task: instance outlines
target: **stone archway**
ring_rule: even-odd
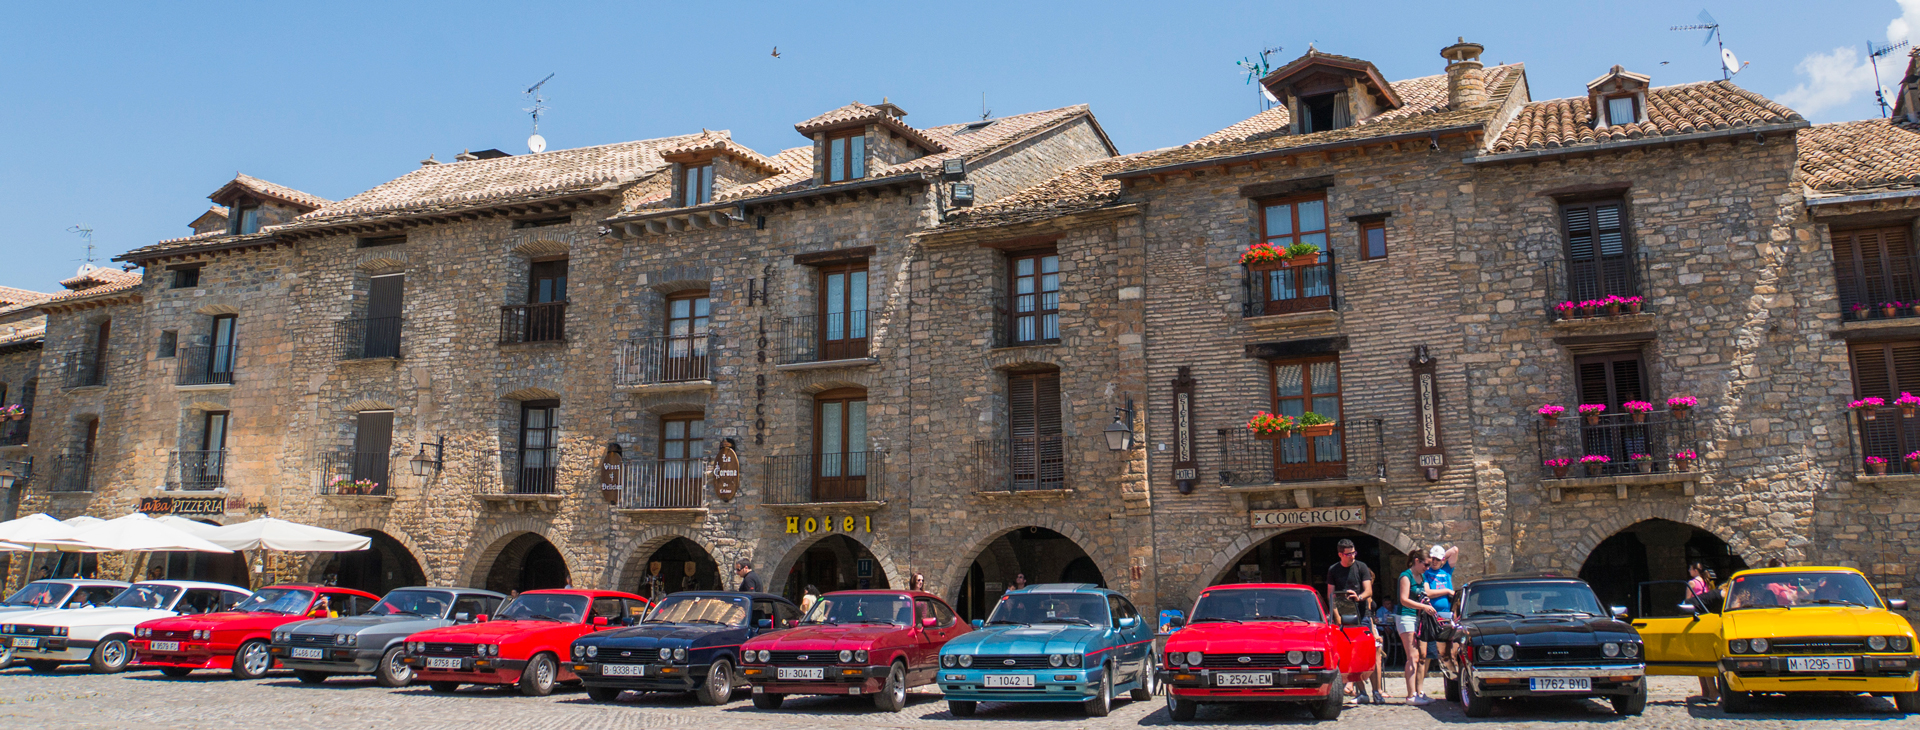
[[[636,589],[642,588],[649,571],[649,565],[656,553],[676,541],[685,541],[705,557],[715,575],[723,573],[717,551],[698,535],[697,531],[674,526],[652,527],[636,535],[621,556],[619,562],[608,570],[602,588],[648,595]],[[684,577],[683,569],[673,566],[663,566],[662,574],[672,577]],[[705,577],[708,566],[701,566],[697,571],[702,587],[707,587]],[[731,575],[716,575],[720,588],[728,587]]]
[[[363,528],[351,532],[372,538],[368,550],[326,554],[315,560],[311,573],[313,582],[352,588],[383,596],[392,589],[426,585],[427,573],[418,556],[409,546],[395,537],[377,529]]]
[[[777,563],[763,565],[755,562],[756,569],[761,571],[771,593],[797,595],[800,587],[787,585],[788,575],[810,547],[828,537],[841,536],[859,545],[875,559],[878,576],[884,578],[886,585],[903,588],[910,584],[910,578],[900,567],[900,563],[891,551],[869,533],[835,531],[791,536],[770,548],[765,552],[782,556]]]
[[[943,592],[965,619],[983,619],[1004,592],[1016,588],[1017,578],[1024,577],[1029,585],[1053,583],[1087,583],[1108,587],[1117,579],[1125,579],[1125,574],[1117,575],[1103,568],[1087,550],[1084,543],[1056,530],[1036,525],[1027,525],[999,531],[973,553],[965,569]]]
[[[1218,551],[1215,559],[1200,575],[1196,584],[1182,597],[1175,597],[1184,600],[1197,596],[1202,589],[1214,584],[1218,577],[1231,566],[1239,564],[1249,553],[1272,539],[1297,530],[1292,528],[1242,532],[1232,543]],[[1379,539],[1382,548],[1389,547],[1402,554],[1408,554],[1418,549],[1417,541],[1398,530],[1375,520],[1370,519],[1367,523],[1359,525],[1340,526]],[[1381,572],[1380,566],[1370,566],[1377,574]]]
[[[977,557],[997,540],[1012,531],[1028,527],[1037,527],[1058,533],[1077,546],[1089,556],[1109,584],[1117,585],[1131,574],[1126,569],[1127,563],[1117,551],[1125,551],[1126,545],[1106,546],[1095,540],[1075,523],[1040,515],[1002,518],[986,530],[982,537],[964,550],[950,554],[945,563],[927,571],[930,590],[943,595],[952,595],[966,578]]]
[[[1601,514],[1563,552],[1559,552],[1551,564],[1552,568],[1570,573],[1577,570],[1603,541],[1636,524],[1657,519],[1691,526],[1709,533],[1724,542],[1749,565],[1764,563],[1764,555],[1752,545],[1746,534],[1726,529],[1717,516],[1688,504],[1640,502]]]
[[[585,560],[563,539],[552,533],[550,523],[531,514],[508,517],[493,524],[470,543],[468,553],[463,557],[454,579],[460,585],[482,587],[503,547],[522,533],[532,533],[553,545],[564,559],[571,575],[578,585],[583,585],[590,575],[589,566],[600,567],[597,563]]]
[[[1634,617],[1680,616],[1678,605],[1685,600],[1689,566],[1699,562],[1716,581],[1722,581],[1750,564],[1732,549],[1732,545],[1710,531],[1694,525],[1663,518],[1653,518],[1632,523],[1605,538],[1588,551],[1577,573],[1608,606],[1625,606]]]

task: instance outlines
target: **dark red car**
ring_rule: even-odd
[[[554,589],[524,592],[506,604],[496,616],[480,616],[478,622],[423,631],[407,637],[405,663],[416,672],[416,681],[425,681],[434,692],[452,692],[462,684],[515,685],[527,696],[546,696],[557,683],[578,679],[564,661],[574,640],[591,632],[638,623],[649,609],[649,601],[635,594],[602,590]]]
[[[943,600],[929,593],[917,591],[859,590],[824,594],[804,616],[799,627],[761,635],[745,642],[741,647],[742,676],[750,682],[756,708],[777,709],[788,694],[873,695],[876,708],[896,712],[905,707],[907,689],[936,682],[940,649],[946,642],[971,630]]]
[[[1305,704],[1317,719],[1336,719],[1342,709],[1344,684],[1371,672],[1376,662],[1376,639],[1368,628],[1331,626],[1318,594],[1310,586],[1287,584],[1237,584],[1211,587],[1201,593],[1187,622],[1166,640],[1160,681],[1166,688],[1169,716],[1179,722],[1193,719],[1198,704],[1218,702],[1295,702]]]
[[[135,637],[128,642],[135,655],[131,664],[159,668],[168,676],[181,677],[197,669],[230,669],[235,678],[252,679],[262,676],[276,664],[269,651],[273,631],[282,625],[310,619],[357,615],[378,603],[378,597],[358,590],[329,586],[286,584],[261,589],[227,611],[156,619],[135,626]]]

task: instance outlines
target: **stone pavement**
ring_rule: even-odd
[[[75,667],[47,676],[16,668],[0,673],[0,728],[83,730],[138,727],[270,730],[388,728],[513,730],[694,727],[702,729],[905,728],[1050,730],[1076,728],[1115,728],[1170,724],[1162,702],[1119,703],[1110,717],[1094,721],[1072,706],[989,704],[970,720],[953,719],[935,693],[916,695],[906,712],[876,713],[868,701],[843,698],[791,698],[780,711],[757,711],[744,701],[715,709],[675,695],[627,696],[616,705],[593,703],[578,689],[563,689],[546,698],[527,698],[508,691],[466,689],[453,696],[437,695],[420,686],[389,691],[362,679],[334,680],[320,686],[304,686],[280,672],[252,682],[230,680],[225,672],[204,672],[180,681],[143,671],[114,676],[88,675]],[[1488,723],[1504,728],[1557,728],[1606,727],[1615,729],[1720,727],[1757,728],[1920,728],[1920,719],[1899,715],[1888,700],[1863,697],[1826,697],[1763,701],[1763,712],[1728,719],[1711,706],[1687,702],[1697,685],[1689,678],[1656,678],[1653,697],[1643,717],[1619,719],[1602,703],[1570,700],[1508,704],[1486,721],[1468,721],[1452,703],[1440,702],[1421,708],[1400,705],[1351,707],[1336,724],[1372,730],[1437,727],[1466,722]],[[1241,727],[1313,724],[1306,712],[1276,704],[1205,707],[1194,725]]]

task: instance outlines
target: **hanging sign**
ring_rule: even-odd
[[[1198,464],[1194,439],[1194,416],[1193,407],[1195,384],[1188,366],[1181,366],[1173,383],[1175,458],[1172,466],[1174,479],[1181,494],[1191,493],[1197,482]]]
[[[725,501],[731,502],[738,494],[740,479],[740,470],[739,457],[730,439],[722,442],[715,459],[714,483],[715,495]]]
[[[1429,356],[1425,345],[1419,345],[1409,363],[1413,371],[1419,439],[1416,451],[1418,462],[1427,480],[1436,482],[1447,463],[1438,420],[1437,361]]]
[[[617,444],[608,444],[602,458],[600,480],[603,489],[618,489],[621,485],[621,475],[623,459],[622,448]]]
[[[1361,506],[1321,508],[1272,510],[1254,510],[1249,513],[1252,528],[1268,528],[1325,525],[1344,525],[1363,524],[1367,521],[1366,508]]]

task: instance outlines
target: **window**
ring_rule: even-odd
[[[230,218],[230,234],[250,234],[258,231],[261,223],[260,207],[256,204],[252,205],[236,206],[233,214]]]
[[[592,600],[589,622],[596,618],[606,618],[609,623],[617,625],[624,622],[627,616],[626,611],[621,599],[616,597],[599,597]]]
[[[706,379],[707,332],[710,318],[710,299],[707,291],[689,291],[670,295],[667,300],[667,349],[662,382],[674,382]]]
[[[568,261],[564,259],[531,262],[528,297],[528,303],[549,303],[566,301],[566,293]]]
[[[403,244],[407,242],[407,236],[403,234],[399,235],[395,235],[375,237],[367,237],[357,239],[356,246],[362,248],[387,246]]]
[[[1649,401],[1651,394],[1645,365],[1638,351],[1580,356],[1576,361],[1576,372],[1581,404],[1604,404],[1612,414],[1626,413],[1623,404],[1629,401]],[[1661,462],[1681,444],[1672,439],[1670,430],[1645,424],[1637,425],[1618,415],[1595,424],[1580,423],[1579,453],[1571,456],[1598,455],[1606,456],[1611,460],[1601,468],[1607,472],[1632,468],[1632,454],[1649,454]]]
[[[229,428],[230,416],[229,412],[209,411],[204,414],[200,442],[200,451],[186,453],[179,464],[182,488],[192,490],[209,490],[224,486],[224,447]]]
[[[774,603],[768,600],[756,600],[752,602],[751,621],[749,625],[753,627],[759,627],[762,620],[771,622],[775,618]]]
[[[1636,123],[1638,119],[1638,103],[1636,97],[1629,95],[1611,97],[1606,100],[1607,118],[1607,125],[1612,126]]]
[[[684,166],[682,176],[683,206],[694,206],[711,202],[714,166],[710,162],[701,164]]]
[[[176,356],[178,347],[178,333],[174,330],[165,330],[160,333],[157,356],[161,358],[171,358]]]
[[[552,494],[556,488],[554,481],[558,455],[557,442],[557,400],[522,402],[519,439],[520,463],[517,485],[518,494]]]
[[[506,343],[531,342],[556,342],[565,340],[565,309],[567,298],[568,260],[562,258],[530,262],[526,304],[504,307],[503,312],[501,342]]]
[[[80,365],[78,374],[81,379],[80,385],[103,385],[108,369],[108,356],[111,331],[111,320],[103,320],[96,325],[91,351]]]
[[[358,355],[362,358],[398,358],[400,333],[404,300],[405,274],[389,274],[371,277],[363,333]]]
[[[1011,340],[1014,345],[1059,341],[1059,259],[1057,253],[1048,251],[1041,253],[1019,254],[1010,260],[1011,288]]]
[[[784,627],[789,627],[796,626],[801,618],[799,610],[795,607],[785,603],[775,603],[775,610],[780,622],[777,626]]]
[[[868,449],[866,392],[858,389],[840,389],[820,394],[815,401],[815,469],[813,490],[815,502],[863,501],[865,494]]]
[[[373,494],[388,494],[390,458],[394,412],[390,410],[357,412],[354,446],[350,466],[351,478],[356,481],[366,480],[378,484]]]
[[[827,182],[837,182],[865,178],[865,142],[863,133],[853,132],[830,137],[827,141],[828,151]]]
[[[175,267],[171,269],[172,277],[170,288],[177,289],[198,287],[202,266],[198,265]]]
[[[704,453],[705,439],[704,414],[696,412],[671,414],[661,417],[660,446],[659,454],[662,461],[662,485],[672,495],[687,497],[687,492],[691,492],[691,498],[679,500],[675,504],[697,503],[704,472]]]
[[[1258,269],[1250,271],[1252,295],[1255,306],[1251,308],[1251,315],[1268,315],[1333,309],[1331,263],[1317,265]],[[1302,243],[1314,245],[1324,253],[1327,249],[1327,230],[1326,201],[1322,193],[1307,197],[1286,198],[1262,203],[1261,240],[1279,249]]]
[[[1920,342],[1878,342],[1853,345],[1850,349],[1855,398],[1879,397],[1891,404],[1902,392],[1920,392]]]
[[[1581,356],[1576,362],[1580,404],[1603,404],[1612,412],[1624,412],[1623,404],[1628,401],[1645,401],[1650,399],[1644,376],[1644,365],[1638,352]]]
[[[819,311],[820,361],[863,358],[867,356],[867,292],[868,274],[866,260],[824,265],[819,270]]]
[[[1064,456],[1060,399],[1060,379],[1058,371],[1036,373],[1017,373],[1009,375],[1009,415],[1011,488],[1016,490],[1027,489],[1059,489],[1064,487]]]
[[[1889,227],[1830,232],[1836,266],[1836,282],[1843,314],[1853,314],[1855,304],[1871,309],[1890,301],[1906,302],[1920,299],[1920,271],[1907,227]]]
[[[207,362],[208,382],[220,382],[231,383],[234,369],[236,315],[222,314],[214,317],[212,321],[209,356]]]
[[[1631,261],[1631,242],[1626,233],[1624,202],[1619,200],[1567,203],[1561,207],[1568,269],[1567,299],[1577,302],[1603,299],[1608,296],[1636,296],[1639,292],[1637,272]]]
[[[1301,112],[1301,133],[1308,133],[1333,130],[1351,126],[1351,114],[1347,104],[1347,96],[1345,92],[1300,97]]]
[[[955,625],[957,617],[953,610],[943,602],[929,600],[928,603],[931,607],[939,628],[948,628]]]
[[[1274,362],[1270,368],[1270,384],[1275,413],[1297,418],[1310,411],[1336,421],[1333,434],[1308,438],[1298,433],[1288,438],[1273,440],[1272,447],[1276,482],[1344,478],[1346,474],[1341,388],[1337,356],[1292,361]]]
[[[498,599],[486,596],[462,595],[455,602],[452,610],[455,618],[459,618],[458,614],[466,614],[465,620],[473,620],[480,615],[494,613],[499,603]]]
[[[1360,229],[1363,259],[1372,260],[1386,258],[1387,254],[1385,221],[1370,221],[1361,223]]]

